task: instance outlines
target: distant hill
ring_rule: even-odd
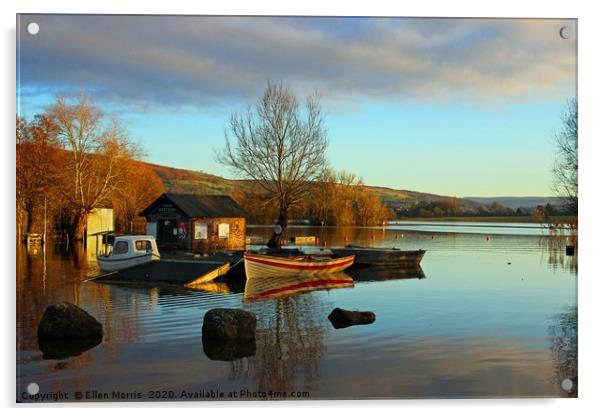
[[[230,194],[240,184],[249,181],[228,179],[203,172],[169,167],[150,163],[146,163],[159,175],[167,191],[179,193],[204,194]],[[413,206],[421,202],[428,203],[448,201],[454,197],[403,190],[374,186],[367,186],[372,190],[389,206],[394,209]],[[484,207],[486,203],[473,199],[457,198],[458,208],[463,211],[475,211],[480,207]]]
[[[195,171],[170,167],[149,163],[145,163],[155,171],[161,179],[167,191],[177,193],[222,195],[231,193],[236,185],[236,181],[231,180],[199,171]]]
[[[423,193],[415,191],[391,189],[392,188],[373,186],[367,186],[380,195],[382,201],[393,208],[407,207],[421,202],[428,203],[447,201],[455,198],[458,204],[458,208],[463,211],[476,211],[480,207],[484,207],[485,204],[480,202],[471,200],[466,198],[457,198],[450,196],[439,195],[435,194]]]
[[[555,206],[561,205],[561,200],[556,197],[507,197],[501,196],[499,197],[465,197],[464,199],[470,200],[482,204],[490,205],[491,203],[496,202],[504,206],[512,209],[523,208],[529,209],[534,208],[540,205],[544,206],[548,203]]]

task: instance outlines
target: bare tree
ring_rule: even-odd
[[[25,224],[24,229],[26,233],[32,232],[35,211],[43,204],[44,198],[48,193],[52,184],[53,174],[56,170],[56,152],[57,148],[56,131],[56,126],[50,118],[44,115],[36,115],[33,121],[27,122],[21,118],[17,118],[16,127],[16,134],[17,143],[16,152],[16,191],[18,211],[22,210],[25,216]]]
[[[269,81],[263,97],[243,114],[236,113],[232,114],[229,127],[234,140],[230,139],[227,131],[225,148],[217,157],[219,162],[233,169],[238,175],[252,180],[268,195],[264,204],[276,204],[278,208],[278,218],[277,223],[283,231],[287,226],[290,210],[301,202],[308,192],[313,181],[319,178],[326,164],[326,151],[328,143],[324,123],[324,116],[317,94],[307,97],[304,109],[299,106],[296,96],[282,83],[274,84]],[[279,236],[275,231],[267,245],[276,248],[279,244]]]
[[[63,168],[62,181],[60,188],[62,194],[72,211],[72,234],[75,239],[82,239],[86,230],[87,217],[94,208],[108,204],[110,195],[124,185],[127,181],[128,162],[137,152],[136,146],[132,144],[116,119],[107,121],[100,110],[89,101],[83,94],[70,103],[63,97],[58,97],[56,102],[49,111],[58,128],[58,138],[65,149],[69,151],[68,162]]]
[[[554,139],[557,155],[553,170],[554,176],[554,190],[556,194],[562,198],[568,211],[572,214],[577,214],[578,210],[578,104],[576,99],[569,101],[565,112],[562,117],[563,126],[559,133],[556,134]]]

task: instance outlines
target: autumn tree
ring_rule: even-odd
[[[562,128],[554,137],[556,156],[556,160],[553,168],[554,180],[554,190],[557,195],[562,198],[567,211],[573,214],[577,214],[578,210],[578,104],[576,99],[572,99],[567,105],[565,112],[562,116]]]
[[[137,147],[130,142],[126,134],[116,119],[107,120],[101,111],[82,94],[73,100],[68,100],[64,97],[58,97],[56,103],[50,108],[49,113],[57,127],[57,137],[63,148],[69,152],[68,162],[62,168],[60,190],[71,211],[72,236],[76,239],[82,239],[86,230],[88,214],[95,208],[109,204],[111,194],[123,188],[128,180],[128,162],[138,151]]]
[[[128,181],[116,189],[112,196],[112,204],[115,214],[116,228],[128,233],[133,233],[142,229],[145,220],[137,215],[166,190],[161,179],[152,167],[141,162],[132,160],[128,162]]]
[[[243,113],[233,113],[230,118],[229,135],[226,131],[225,148],[217,157],[219,162],[233,169],[236,173],[244,178],[253,180],[260,189],[265,192],[265,202],[277,206],[278,214],[277,224],[284,230],[287,225],[291,209],[300,204],[307,195],[314,181],[319,178],[326,164],[327,139],[323,112],[317,94],[309,96],[305,102],[305,106],[301,107],[296,97],[290,89],[281,83],[275,84],[268,82],[265,92],[255,105]],[[275,231],[267,245],[277,248],[280,238]]]
[[[51,189],[57,166],[57,127],[51,118],[45,115],[36,115],[32,121],[28,122],[18,117],[16,121],[16,195],[18,214],[21,209],[25,217],[24,229],[26,233],[32,232],[32,226],[34,219],[34,213],[43,205],[44,201]]]
[[[355,174],[344,171],[337,172],[327,169],[319,181],[315,182],[307,211],[315,221],[330,225],[359,225],[363,226],[379,224],[389,219],[390,214],[388,209],[382,202],[378,194],[364,185],[363,180]]]

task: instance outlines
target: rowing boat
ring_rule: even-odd
[[[355,263],[359,265],[364,265],[384,267],[389,266],[402,266],[406,267],[419,265],[421,260],[425,254],[425,250],[405,250],[381,248],[361,247],[349,245],[341,248],[331,248],[333,255],[337,258],[342,258],[351,255],[356,255]]]
[[[340,272],[344,270],[353,264],[355,257],[354,255],[342,257],[334,259],[327,258],[323,259],[319,259],[309,256],[278,257],[252,253],[244,253],[244,260],[245,270],[247,279],[288,276],[309,276]]]

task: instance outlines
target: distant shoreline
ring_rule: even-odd
[[[490,216],[492,217],[484,216],[456,216],[454,217],[407,217],[399,218],[393,221],[413,221],[436,222],[496,222],[505,223],[512,222],[535,223],[539,223],[539,221],[535,221],[531,216]],[[569,215],[565,215],[563,216],[551,216],[548,222],[564,222],[575,218]]]
[[[454,217],[407,217],[390,220],[390,222],[401,222],[405,221],[424,222],[478,222],[501,223],[521,223],[542,224],[541,222],[533,220],[533,218],[529,216],[493,216],[489,217],[485,216],[458,216]],[[563,216],[551,216],[546,224],[557,222],[569,222],[575,218],[569,215]],[[293,222],[288,224],[288,227],[320,227],[320,225],[312,224],[302,224]],[[272,227],[274,224],[248,224],[247,227]],[[325,227],[362,227],[358,225],[351,225],[339,226],[325,225]],[[378,225],[365,226],[369,228],[377,227]]]

